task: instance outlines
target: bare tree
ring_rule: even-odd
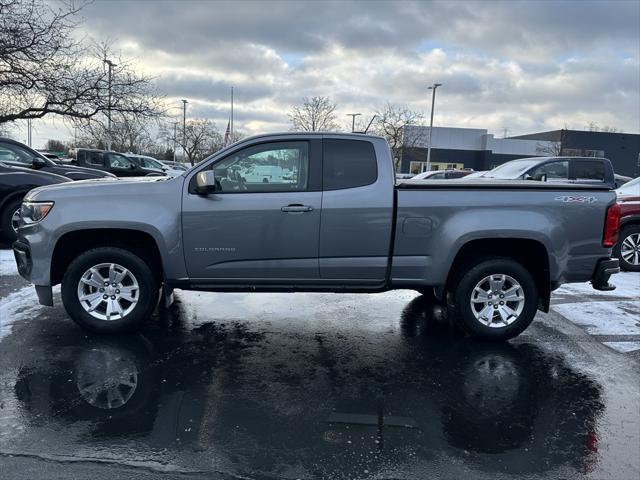
[[[376,112],[376,117],[371,131],[376,134],[386,138],[390,146],[393,157],[396,170],[399,169],[403,148],[411,148],[416,146],[421,139],[421,135],[406,135],[405,127],[412,125],[420,125],[424,115],[420,112],[411,110],[406,106],[394,105],[388,102],[384,107]]]
[[[156,116],[160,111],[160,99],[152,87],[151,79],[135,72],[131,64],[113,55],[108,46],[88,47],[74,35],[78,24],[77,15],[83,4],[78,5],[71,0],[64,0],[56,8],[43,0],[0,0],[0,116],[0,123],[24,119],[36,119],[51,114],[77,119],[88,119],[108,110],[141,116]],[[107,57],[114,63],[110,82],[107,68],[104,62]]]
[[[538,142],[536,145],[536,154],[553,157],[562,156],[562,142],[558,141],[548,141],[544,142]]]
[[[292,125],[292,130],[299,131],[336,131],[340,129],[336,119],[336,104],[333,104],[328,97],[315,96],[310,98],[304,97],[302,105],[293,106],[289,114],[289,118]]]
[[[182,135],[178,135],[176,142],[185,153],[189,162],[193,165],[204,158],[209,154],[214,152],[222,148],[223,142],[223,137],[218,131],[214,123],[207,119],[196,119],[187,121],[185,131],[185,137],[186,141],[184,141]]]
[[[89,146],[106,145],[109,135],[111,139],[111,149],[115,151],[124,152],[141,153],[155,151],[156,146],[150,132],[156,121],[132,114],[124,114],[120,112],[112,121],[111,133],[109,133],[106,120],[102,118],[89,119],[84,121],[75,121],[74,124],[81,134],[81,139],[84,143],[84,146]]]

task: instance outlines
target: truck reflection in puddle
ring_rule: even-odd
[[[72,328],[47,347],[46,358],[22,367],[14,390],[31,428],[55,425],[62,432],[73,432],[58,448],[94,448],[102,453],[125,444],[138,459],[159,451],[166,460],[202,471],[282,477],[414,476],[433,469],[433,465],[457,462],[477,471],[542,474],[558,469],[588,470],[597,447],[596,422],[603,408],[599,384],[571,368],[561,356],[551,355],[523,339],[517,343],[482,343],[463,338],[447,327],[441,307],[418,296],[404,308],[399,332],[345,336],[332,333],[268,329],[241,322],[207,324],[190,331],[179,325],[179,310],[169,314],[169,325],[133,337],[88,337]]]

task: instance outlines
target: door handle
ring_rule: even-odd
[[[313,207],[305,205],[299,204],[289,204],[291,205],[281,207],[281,211],[287,213],[300,213],[309,212],[313,210]]]

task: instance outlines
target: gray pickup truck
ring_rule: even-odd
[[[551,291],[563,283],[591,281],[595,289],[613,289],[608,277],[619,271],[618,260],[610,258],[620,222],[615,193],[606,188],[527,181],[405,181],[396,185],[388,143],[380,137],[352,134],[288,133],[251,137],[218,152],[176,178],[148,177],[113,182],[87,181],[36,188],[28,194],[23,205],[19,238],[13,246],[20,274],[34,284],[41,304],[53,305],[52,286],[61,283],[62,300],[69,315],[80,325],[95,332],[119,332],[137,328],[152,315],[161,294],[170,302],[174,288],[213,291],[379,292],[394,289],[412,289],[447,301],[459,326],[474,336],[497,340],[515,337],[529,325],[538,309],[548,310]]]

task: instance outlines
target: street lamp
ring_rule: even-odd
[[[432,90],[432,100],[430,120],[429,137],[428,142],[427,161],[427,165],[426,170],[430,172],[431,166],[431,157],[432,137],[433,119],[434,115],[435,97],[437,88],[443,84],[439,83],[434,83],[433,85],[428,87],[428,89]]]
[[[352,118],[352,133],[356,132],[355,131],[355,118],[358,116],[363,115],[360,113],[350,113],[345,115],[353,117]]]
[[[104,63],[108,64],[108,121],[107,144],[107,150],[111,150],[112,135],[111,130],[112,119],[111,116],[112,90],[112,67],[118,66],[108,59],[104,59]]]

